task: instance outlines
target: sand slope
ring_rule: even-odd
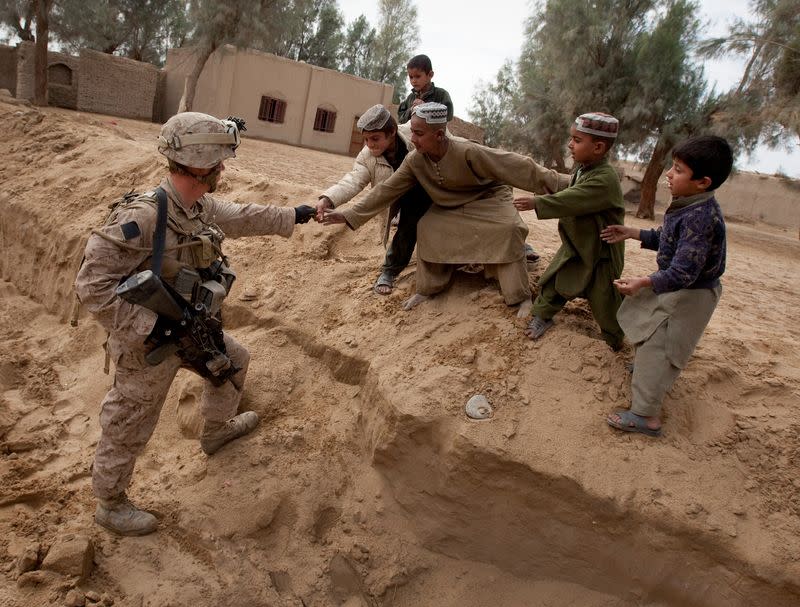
[[[118,539],[93,525],[89,467],[98,434],[99,403],[111,380],[102,374],[104,333],[86,314],[71,328],[71,285],[85,235],[104,218],[107,203],[128,189],[155,185],[164,165],[154,150],[157,125],[0,102],[8,133],[0,143],[4,161],[0,167],[0,313],[0,511],[0,606],[61,605],[73,586],[126,606],[285,605],[792,605],[800,601],[800,315],[800,243],[780,230],[732,224],[723,298],[698,351],[666,402],[666,435],[661,441],[612,433],[602,422],[607,411],[630,396],[625,358],[606,349],[584,303],[572,303],[542,344],[528,343],[495,286],[479,276],[459,274],[450,291],[407,314],[397,304],[413,290],[413,265],[390,298],[375,297],[370,290],[383,254],[377,222],[358,231],[302,225],[291,239],[261,237],[225,242],[239,277],[227,304],[226,324],[253,354],[243,406],[263,415],[258,431],[209,459],[198,450],[197,382],[189,373],[178,376],[153,439],[137,465],[131,496],[163,519],[157,535]],[[285,205],[307,202],[352,166],[349,158],[246,139],[226,172],[221,194],[234,200]],[[89,536],[95,545],[94,568],[87,579],[17,573],[18,558],[31,546],[41,560],[50,546],[71,532]],[[530,271],[534,281],[559,245],[555,222],[538,222],[527,212],[531,241],[545,256]],[[496,411],[491,422],[469,422],[462,411],[469,395],[486,393]],[[628,247],[626,275],[653,269],[654,254]]]

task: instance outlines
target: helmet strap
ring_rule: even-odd
[[[217,164],[211,172],[206,175],[200,176],[191,173],[186,166],[169,159],[168,162],[170,172],[181,174],[190,177],[199,183],[208,187],[209,187],[209,192],[213,192],[218,184],[220,175],[222,171],[221,162]]]

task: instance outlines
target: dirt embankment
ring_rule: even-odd
[[[261,237],[225,242],[239,277],[227,305],[226,325],[253,354],[243,406],[258,411],[264,421],[255,433],[208,459],[198,449],[197,381],[179,374],[153,438],[138,463],[130,495],[162,518],[159,533],[142,538],[115,538],[93,525],[89,467],[98,435],[98,405],[111,380],[101,373],[103,333],[89,317],[70,328],[71,283],[87,230],[102,221],[108,202],[132,187],[145,190],[156,183],[164,165],[153,151],[157,125],[0,103],[8,134],[0,143],[5,162],[0,167],[0,265],[0,484],[0,606],[59,605],[78,594],[116,605],[460,605],[795,605],[800,599],[800,410],[800,312],[794,304],[800,296],[800,242],[778,231],[732,224],[724,296],[699,350],[666,401],[666,437],[619,436],[604,426],[604,414],[630,397],[625,358],[605,348],[584,302],[571,303],[542,343],[528,343],[496,288],[479,276],[459,274],[448,292],[405,314],[398,305],[413,287],[413,265],[390,298],[373,296],[371,286],[382,257],[377,224],[358,231],[301,225],[291,239]],[[243,202],[306,203],[351,166],[348,158],[247,139],[228,166],[222,196]],[[94,565],[85,580],[50,573],[42,561],[69,533],[88,537],[94,545]],[[534,281],[559,245],[555,225],[526,214],[532,241],[544,256],[530,271]],[[487,394],[496,412],[488,422],[468,422],[462,406],[475,393]],[[652,253],[630,246],[626,258],[628,275],[645,273],[655,265]],[[25,552],[33,555],[32,572],[19,574]]]

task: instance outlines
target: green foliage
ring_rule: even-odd
[[[497,81],[477,97],[471,116],[489,133],[496,144],[532,154],[552,166],[563,167],[564,145],[574,117],[588,111],[603,111],[615,115],[622,123],[617,149],[649,156],[658,140],[667,149],[677,140],[707,125],[716,101],[705,94],[706,87],[702,67],[694,63],[692,51],[696,44],[699,28],[697,3],[692,0],[552,0],[536,5],[526,25],[526,39],[517,66],[516,78],[510,77],[510,66],[498,73]]]
[[[340,55],[340,69],[344,72],[365,78],[369,78],[371,65],[371,52],[376,36],[376,30],[371,26],[364,15],[359,15],[347,28]]]
[[[495,83],[479,82],[478,87],[473,96],[473,104],[468,110],[468,114],[473,122],[482,126],[484,130],[484,140],[487,145],[512,147],[516,149],[525,147],[524,142],[517,141],[520,137],[520,132],[526,127],[516,117],[515,109],[518,104],[518,96],[519,84],[516,78],[513,63],[508,59],[496,74]]]
[[[344,38],[343,30],[344,21],[335,0],[293,0],[284,5],[281,11],[281,20],[284,25],[281,31],[274,32],[275,39],[266,45],[267,49],[282,56],[324,67],[336,69]]]
[[[738,85],[720,99],[720,110],[716,117],[718,127],[736,135],[741,144],[751,149],[760,141],[772,146],[778,146],[788,139],[800,136],[800,11],[796,0],[754,0],[751,4],[754,20],[735,19],[726,36],[705,40],[700,49],[705,56],[714,57],[730,55],[746,57],[746,65]]]
[[[52,34],[70,51],[76,53],[82,48],[88,48],[157,64],[163,64],[168,46],[183,42],[188,27],[184,3],[180,0],[58,0],[54,6],[52,18]]]
[[[405,66],[412,55],[413,50],[419,43],[417,19],[417,10],[412,0],[380,0],[379,19],[376,36],[371,48],[371,64],[368,72],[370,79],[394,85],[394,102],[398,103],[405,97],[407,76]]]

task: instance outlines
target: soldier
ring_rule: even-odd
[[[116,294],[121,281],[152,267],[154,274],[175,293],[183,295],[191,306],[199,306],[197,299],[203,291],[205,305],[214,300],[217,309],[235,277],[221,248],[224,237],[276,234],[289,238],[296,223],[306,223],[316,211],[307,204],[294,208],[224,202],[208,195],[216,190],[226,159],[235,157],[242,121],[218,119],[202,113],[186,112],[171,117],[161,128],[158,149],[168,160],[169,172],[156,191],[128,198],[114,209],[103,227],[92,232],[75,285],[77,296],[108,331],[107,354],[115,365],[114,383],[102,402],[100,417],[101,433],[92,468],[93,489],[98,502],[94,518],[98,524],[120,535],[144,535],[157,530],[157,517],[132,505],[126,495],[136,460],[150,439],[169,388],[179,368],[189,368],[206,377],[200,410],[205,422],[199,442],[202,450],[210,456],[227,443],[252,431],[260,421],[256,412],[237,413],[249,360],[249,352],[217,324],[218,331],[207,340],[213,353],[224,362],[225,372],[208,362],[207,369],[184,348],[170,347],[170,336],[176,335],[173,321],[141,305],[130,303]],[[166,228],[157,227],[159,197],[166,202]],[[153,359],[154,348],[162,352],[160,363]],[[214,322],[219,322],[218,311],[213,309]]]

